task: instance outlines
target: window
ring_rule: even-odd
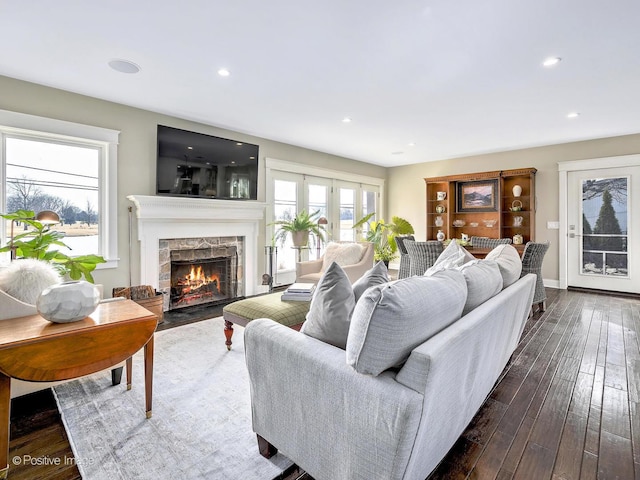
[[[66,233],[64,241],[72,250],[65,252],[70,255],[96,253],[103,256],[108,262],[98,267],[115,267],[117,258],[116,188],[117,139],[118,132],[105,129],[5,111],[0,111],[0,170],[2,177],[0,188],[0,199],[3,212],[11,212],[20,209],[36,211],[53,210],[61,217],[61,224],[54,228]],[[7,242],[9,227],[8,223],[1,233],[3,244]]]

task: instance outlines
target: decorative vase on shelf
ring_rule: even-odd
[[[437,240],[441,242],[445,240],[445,235],[443,231],[442,230],[438,230],[436,237]]]
[[[96,286],[86,281],[69,281],[49,287],[42,292],[38,298],[36,304],[37,309],[41,316],[47,320],[54,323],[64,323],[77,321],[83,319],[95,310],[100,300],[100,293]]]
[[[435,221],[435,223],[434,221],[436,227],[442,227],[444,223],[444,222],[441,216],[436,216]]]
[[[520,197],[522,193],[522,187],[519,185],[514,185],[513,190],[512,188],[513,196],[516,197]]]

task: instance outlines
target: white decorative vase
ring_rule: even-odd
[[[445,235],[443,231],[442,230],[438,230],[436,237],[437,240],[441,242],[445,240]]]
[[[514,185],[513,190],[512,188],[513,196],[516,197],[520,197],[522,193],[522,187],[519,185]]]
[[[47,320],[56,323],[64,323],[77,321],[83,319],[95,310],[100,300],[100,292],[94,285],[85,281],[71,281],[51,286],[43,291],[37,299],[36,307],[41,316]]]
[[[444,223],[444,222],[441,216],[436,216],[435,221],[435,226],[440,227],[442,227]]]

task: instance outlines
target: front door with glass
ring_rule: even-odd
[[[640,292],[640,280],[638,260],[640,256],[638,249],[631,248],[638,237],[638,227],[633,223],[631,198],[634,192],[639,192],[640,167],[632,167],[570,172],[568,176],[568,286],[624,292]]]

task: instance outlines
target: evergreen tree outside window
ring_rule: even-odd
[[[605,275],[628,276],[627,236],[628,214],[628,177],[596,179],[583,181],[582,263],[582,273],[589,275]]]

